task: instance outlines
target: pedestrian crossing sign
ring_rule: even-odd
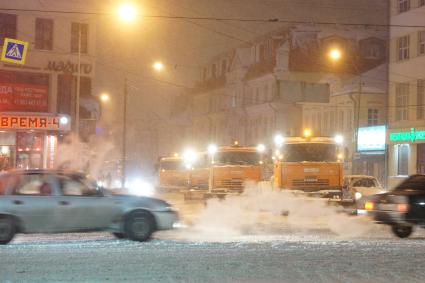
[[[18,40],[9,38],[5,38],[2,52],[1,56],[1,60],[10,63],[23,64],[25,63],[25,59],[28,47],[28,42]]]

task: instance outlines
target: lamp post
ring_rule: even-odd
[[[127,103],[128,89],[127,76],[125,75],[124,79],[123,102],[123,120],[122,143],[122,168],[121,185],[122,189],[125,189],[126,177],[126,159],[127,149],[126,145],[127,129]],[[117,12],[120,19],[124,22],[128,23],[134,21],[137,16],[138,12],[136,7],[130,3],[122,3],[118,8]]]
[[[77,72],[77,78],[76,95],[75,124],[75,134],[77,142],[79,141],[79,131],[80,117],[79,110],[80,102],[79,104],[80,98],[80,91],[81,71],[81,24],[79,21],[78,26],[78,51]]]
[[[214,144],[210,144],[207,149],[210,157],[209,174],[209,179],[208,186],[209,192],[210,194],[214,187],[214,166],[215,160],[214,162],[214,157],[217,152],[218,149],[216,145]]]

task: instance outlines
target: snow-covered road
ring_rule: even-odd
[[[282,234],[235,236],[224,241],[183,240],[186,231],[173,231],[157,233],[152,241],[143,243],[115,239],[107,233],[68,234],[48,235],[20,235],[9,245],[0,247],[0,282],[238,282],[423,282],[425,277],[423,265],[425,261],[425,244],[424,231],[418,230],[414,237],[404,240],[395,239],[386,229],[380,229],[379,235],[373,235],[363,238],[346,239],[324,231]]]

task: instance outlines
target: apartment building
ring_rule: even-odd
[[[425,173],[425,55],[425,0],[391,0],[390,23],[391,23],[390,34],[389,82],[389,128],[388,141],[389,163],[389,181],[392,186],[408,175],[418,173]]]
[[[4,3],[3,7],[17,10],[0,11],[0,34],[1,50],[5,37],[29,42],[25,65],[19,65],[0,61],[0,114],[5,121],[24,121],[17,126],[10,123],[2,124],[0,135],[0,170],[11,168],[52,168],[56,165],[58,143],[71,131],[75,120],[78,66],[80,65],[80,134],[83,139],[94,131],[95,122],[100,114],[98,101],[92,96],[92,86],[95,69],[95,61],[93,56],[95,52],[95,26],[92,20],[78,15],[65,15],[58,13],[35,12],[30,10],[43,10],[47,7],[63,10],[70,9],[69,3],[61,1],[27,1]],[[33,119],[25,124],[26,119]],[[89,4],[81,2],[83,6]],[[47,121],[47,125],[42,121]]]

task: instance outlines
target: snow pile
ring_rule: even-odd
[[[193,240],[218,241],[228,241],[244,235],[261,235],[297,233],[314,233],[318,231],[330,231],[334,234],[345,238],[364,236],[376,225],[366,219],[348,215],[341,207],[328,205],[327,200],[297,196],[290,192],[275,191],[266,186],[257,186],[249,184],[242,195],[234,196],[227,196],[225,200],[213,199],[208,200],[206,206],[194,221],[192,226],[179,236]]]

